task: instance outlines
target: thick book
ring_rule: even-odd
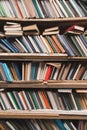
[[[40,31],[37,25],[35,24],[31,25],[23,26],[24,35],[25,34],[29,34],[32,35],[30,34],[35,35],[39,35]]]

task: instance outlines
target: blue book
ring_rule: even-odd
[[[9,68],[7,64],[6,63],[2,63],[2,67],[6,77],[7,81],[12,82],[13,81],[13,77]]]
[[[31,71],[31,75],[30,79],[33,80],[35,80],[37,75],[38,67],[38,63],[37,62],[33,62],[32,64]]]
[[[58,125],[61,130],[66,130],[66,129],[63,124],[61,120],[55,120],[56,124]]]
[[[67,53],[71,56],[75,56],[74,52],[72,50],[69,45],[67,40],[65,39],[64,35],[57,34],[58,37],[62,45],[66,50]]]
[[[5,45],[7,48],[11,50],[11,52],[16,52],[16,49],[6,40],[8,39],[0,39],[1,43]]]
[[[32,0],[32,1],[37,12],[40,18],[44,18],[44,15],[40,6],[38,2],[38,0]]]
[[[12,63],[13,66],[15,70],[19,80],[22,80],[22,73],[20,67],[20,65],[19,67],[17,63]]]
[[[36,42],[38,49],[39,47],[40,52],[43,53],[43,49],[40,42],[37,37],[38,36],[32,36],[35,41],[35,44]]]
[[[30,51],[31,53],[31,51],[27,45],[26,44],[22,37],[19,39],[19,40],[29,53]]]
[[[29,38],[30,37],[25,37],[28,42],[34,53],[36,53],[36,51],[33,45],[32,44],[32,43]]]
[[[87,48],[87,40],[85,36],[81,34],[79,36],[81,39],[86,48]]]
[[[19,108],[19,109],[24,110],[24,107],[22,102],[19,96],[17,91],[12,91],[12,93],[14,96],[18,104]]]

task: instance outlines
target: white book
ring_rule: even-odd
[[[64,15],[62,11],[57,2],[57,0],[54,0],[53,2],[56,9],[60,17],[64,17]]]
[[[87,50],[78,36],[75,36],[75,38],[77,41],[79,45],[83,52],[84,52],[85,56],[87,56]]]
[[[80,47],[81,45],[83,49],[86,56],[87,56],[87,49],[82,41],[78,35],[77,37],[79,41]]]
[[[23,105],[25,111],[26,110],[28,109],[25,103],[23,95],[23,91],[19,91],[18,94]]]
[[[56,0],[57,3],[60,8],[65,16],[66,17],[68,17],[68,14],[66,12],[64,8],[60,2],[61,1]]]
[[[82,77],[82,80],[87,80],[87,70],[86,70]]]
[[[30,16],[25,5],[24,0],[20,0],[21,2],[22,7],[24,10],[26,18],[29,18]]]
[[[72,17],[76,17],[75,16],[72,11],[67,4],[66,0],[62,0],[69,11],[71,13]]]
[[[15,17],[15,16],[9,4],[9,1],[7,0],[5,0],[0,2],[3,2],[4,9],[6,10],[7,17],[11,17],[9,18],[14,17]]]
[[[46,46],[45,46],[43,41],[41,37],[41,35],[37,36],[37,37],[42,47],[44,53],[47,53],[48,52]]]
[[[27,18],[25,11],[20,0],[18,0],[18,5],[21,11],[23,18]]]
[[[14,13],[17,18],[21,18],[21,16],[18,10],[15,0],[9,0],[9,2],[12,8]]]
[[[17,108],[14,102],[14,101],[11,96],[10,92],[7,92],[7,94],[14,108],[17,110]]]
[[[42,78],[44,81],[45,78],[48,67],[45,63],[45,65],[42,73]]]
[[[64,126],[66,129],[67,130],[71,130],[67,124],[68,123],[64,122]]]
[[[38,73],[39,77],[39,80],[43,80],[44,78],[44,72],[46,65],[47,64],[41,63],[40,76]]]
[[[6,123],[10,128],[12,130],[16,130],[13,126],[9,121],[6,121]]]
[[[12,107],[10,103],[8,98],[5,93],[1,93],[1,98],[2,96],[3,101],[5,104],[7,110],[10,109],[12,109]]]
[[[49,1],[44,1],[44,3],[46,7],[46,9],[48,13],[48,17],[54,18],[55,16],[53,9],[50,4]]]
[[[80,69],[81,65],[82,64],[79,64],[77,70],[76,70],[72,79],[75,80],[76,76]]]
[[[41,130],[40,126],[39,125],[36,121],[37,120],[31,120],[32,124],[34,124],[36,130]]]
[[[73,94],[72,92],[70,95],[72,99],[75,109],[76,110],[78,110],[78,108],[75,101]]]
[[[36,79],[39,80],[41,76],[40,73],[41,73],[42,63],[40,61],[37,73],[37,75]]]
[[[22,62],[22,80],[24,81],[25,80],[24,76],[25,64],[26,63]]]
[[[70,123],[73,128],[73,130],[77,130],[77,129],[71,121]]]
[[[56,68],[56,70],[53,77],[53,80],[56,80],[59,72],[59,68]]]
[[[1,98],[0,99],[0,103],[2,107],[3,111],[4,110],[6,109],[4,104]],[[0,109],[1,111],[1,107]]]
[[[47,94],[50,100],[51,104],[54,110],[55,108],[57,111],[57,105],[54,99],[53,95],[51,91],[47,91]]]
[[[40,98],[43,105],[44,109],[46,109],[46,106],[44,101],[42,97],[41,91],[38,91],[38,94]]]
[[[60,16],[56,9],[54,4],[54,0],[49,0],[50,3],[54,11],[54,16],[58,18],[59,16],[60,18]]]
[[[6,5],[9,10],[11,14],[11,16],[15,18],[15,15],[13,10],[9,2],[9,0],[6,4]]]
[[[32,63],[30,61],[28,64],[28,73],[27,78],[28,76],[28,81],[30,81],[31,73],[31,67]]]
[[[31,110],[32,109],[28,99],[25,92],[26,91],[22,91],[26,102],[29,110]]]
[[[52,53],[51,49],[50,49],[48,44],[49,44],[46,38],[47,37],[45,37],[41,35],[42,41],[43,39],[44,44],[46,47],[48,51],[48,53]]]

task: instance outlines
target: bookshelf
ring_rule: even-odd
[[[6,81],[0,81],[1,86],[0,88],[0,92],[5,91],[5,92],[11,90],[11,91],[18,90],[31,90],[37,89],[44,90],[52,90],[56,89],[56,90],[61,88],[62,89],[73,89],[71,90],[79,89],[83,89],[87,90],[87,80],[46,80],[48,81],[40,80],[32,80],[28,81],[18,80],[17,81],[13,80],[12,82]],[[35,109],[37,110],[30,110],[32,111],[26,110],[0,110],[0,119],[50,119],[48,120],[52,119],[71,120],[87,120],[87,111],[85,110],[80,110],[72,111],[74,110],[69,111],[61,110],[49,110],[51,109],[43,110],[44,109],[40,110]],[[3,62],[20,62],[18,63],[25,62],[66,62],[73,62],[71,63],[78,62],[86,63],[87,65],[87,56],[71,56],[62,54],[52,53],[48,54],[40,53],[11,53],[13,52],[8,53],[0,52],[0,61]],[[20,24],[23,26],[28,25],[37,24],[37,25],[41,32],[45,29],[43,28],[58,26],[60,30],[63,30],[73,25],[84,26],[87,30],[87,17],[77,17],[71,18],[73,17],[67,18],[26,18],[14,18],[2,17],[1,15],[0,20],[0,25],[4,26],[6,23],[7,22],[15,22]]]

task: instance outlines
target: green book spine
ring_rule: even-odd
[[[39,109],[39,106],[34,95],[34,93],[35,92],[31,91],[29,92],[33,101],[36,108],[37,109]]]
[[[73,43],[75,45],[79,52],[81,56],[84,56],[84,52],[83,54],[82,50],[75,39],[72,35],[69,35],[69,36]]]
[[[47,39],[50,45],[54,52],[55,53],[57,53],[57,51],[55,47],[53,45],[49,36],[46,36]]]

